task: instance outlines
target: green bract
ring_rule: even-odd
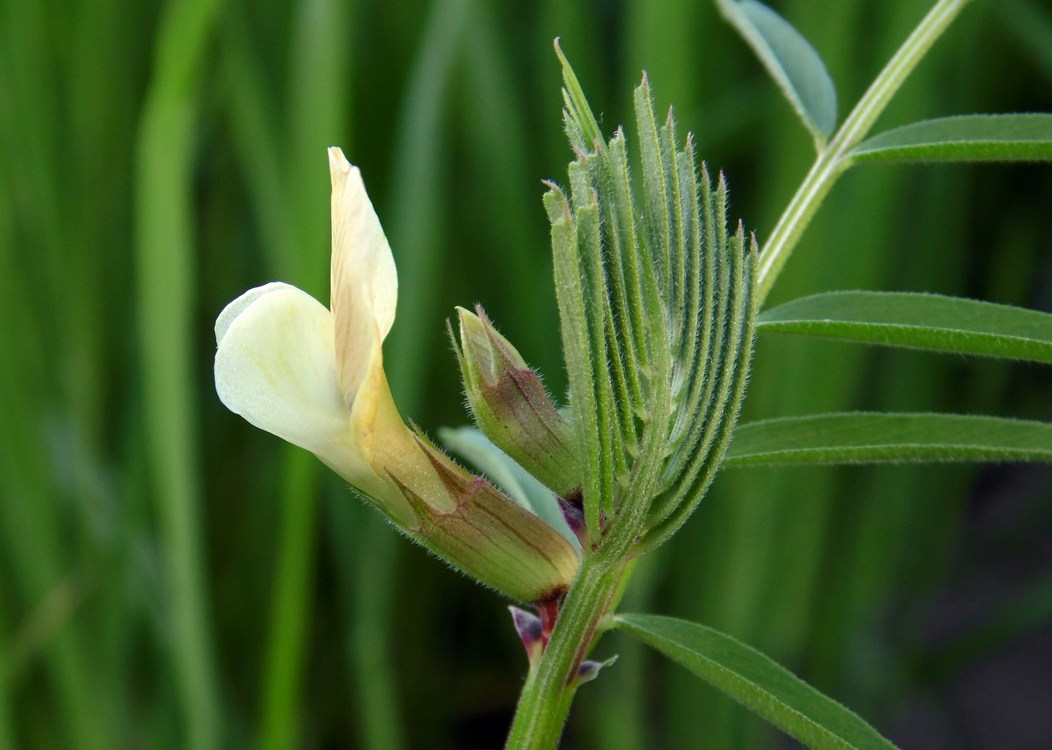
[[[565,127],[577,158],[569,167],[569,193],[553,185],[544,200],[551,220],[557,293],[570,385],[570,406],[584,466],[583,507],[591,539],[600,540],[617,523],[632,528],[625,536],[636,549],[647,549],[666,539],[696,507],[714,475],[738,415],[751,353],[755,316],[753,301],[755,240],[746,241],[740,224],[733,235],[727,231],[725,182],[722,175],[714,188],[704,165],[697,165],[690,136],[680,148],[672,113],[659,126],[645,76],[634,97],[642,180],[632,181],[626,138],[621,130],[606,142],[571,68],[559,52],[564,71]]]

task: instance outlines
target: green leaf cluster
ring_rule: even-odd
[[[863,140],[901,82],[965,4],[967,0],[938,0],[836,133],[836,91],[816,50],[783,18],[756,0],[715,0],[722,13],[750,45],[814,138],[819,156],[774,231],[761,259],[760,300],[766,295],[808,222],[840,173],[854,163],[878,161],[1052,161],[1052,114],[974,115],[938,118],[906,125]],[[763,420],[740,425],[723,460],[726,466],[953,461],[1052,461],[1052,425],[1039,422],[971,415],[915,413],[832,413]],[[1052,315],[979,301],[924,294],[850,291],[824,293],[798,299],[759,314],[759,332],[806,335],[861,343],[1052,364]],[[821,694],[765,656],[725,634],[697,624],[654,615],[620,615],[612,625],[634,635],[808,746],[826,748],[888,748],[892,745],[852,712]]]
[[[544,198],[552,226],[557,295],[570,383],[570,402],[577,438],[585,453],[584,512],[592,538],[599,540],[615,522],[630,525],[646,547],[656,545],[679,527],[701,499],[717,469],[736,420],[744,390],[754,330],[755,240],[747,241],[740,223],[734,235],[727,232],[727,187],[722,175],[714,187],[705,166],[697,164],[690,136],[681,148],[671,111],[659,126],[646,77],[634,93],[641,179],[633,183],[626,137],[621,129],[607,142],[562,51],[566,131],[577,158],[569,167],[569,194],[553,185]]]

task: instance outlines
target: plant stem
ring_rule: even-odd
[[[553,634],[536,668],[532,670],[523,689],[505,750],[520,750],[555,747],[563,729],[576,688],[574,679],[576,671],[590,646],[600,620],[607,614],[621,585],[625,560],[619,555],[608,554],[602,547],[598,552],[585,558],[578,575],[563,601]]]
[[[862,97],[831,140],[820,151],[814,164],[788,205],[771,234],[760,256],[758,302],[762,304],[799,239],[838,177],[851,164],[850,151],[864,138],[899,88],[934,43],[970,0],[938,0],[929,12],[893,56]]]
[[[609,528],[598,548],[584,556],[576,578],[561,603],[555,628],[538,664],[530,672],[520,697],[505,750],[542,750],[556,747],[568,714],[577,686],[577,669],[595,642],[602,620],[615,609],[635,567],[635,557],[630,553],[641,532],[648,505],[636,503],[626,507]]]

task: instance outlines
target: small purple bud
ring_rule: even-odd
[[[578,668],[576,680],[577,686],[593,680],[597,677],[601,669],[614,663],[618,658],[616,655],[604,661],[587,660],[582,662]]]
[[[539,617],[516,606],[510,605],[509,610],[512,615],[514,624],[517,631],[524,644],[530,645],[534,642],[542,639],[542,624]]]
[[[514,625],[531,663],[539,656],[545,645],[544,633],[541,619],[536,615],[514,606],[509,606]]]
[[[589,537],[583,506],[583,498],[579,490],[564,497],[557,497],[558,504],[565,520],[585,550],[590,548]]]
[[[578,667],[578,682],[583,683],[595,678],[603,665],[599,662],[591,660],[586,660]]]

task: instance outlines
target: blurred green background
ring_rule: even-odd
[[[480,302],[558,394],[565,390],[540,180],[563,180],[570,155],[561,133],[559,72],[550,43],[559,35],[608,131],[630,119],[630,92],[645,67],[661,108],[671,101],[709,164],[728,171],[734,214],[764,238],[811,161],[810,140],[755,60],[705,0],[543,1],[534,3],[217,0],[2,0],[0,22],[0,748],[471,748],[500,746],[526,666],[503,603],[400,539],[316,461],[225,411],[213,393],[211,323],[224,304],[250,286],[280,278],[327,300],[329,190],[325,146],[339,143],[360,167],[395,251],[402,295],[385,356],[401,412],[430,430],[467,421],[443,322],[455,306]],[[1052,473],[1040,467],[931,467],[728,471],[682,534],[643,565],[625,606],[692,618],[728,631],[780,660],[909,747],[1047,747],[1052,698]],[[924,290],[1052,309],[1052,169],[992,166],[863,167],[843,178],[807,233],[771,301],[834,288]],[[1052,419],[1052,388],[1046,369],[772,337],[759,341],[745,418],[856,408],[943,410]],[[1052,111],[1052,9],[1037,0],[1002,0],[969,8],[901,92],[879,127],[937,115],[984,111]],[[611,636],[599,651],[623,658],[580,694],[565,747],[616,749],[778,747],[786,743],[733,703],[630,643]],[[846,110],[928,6],[915,0],[771,3],[810,37],[827,62]]]

